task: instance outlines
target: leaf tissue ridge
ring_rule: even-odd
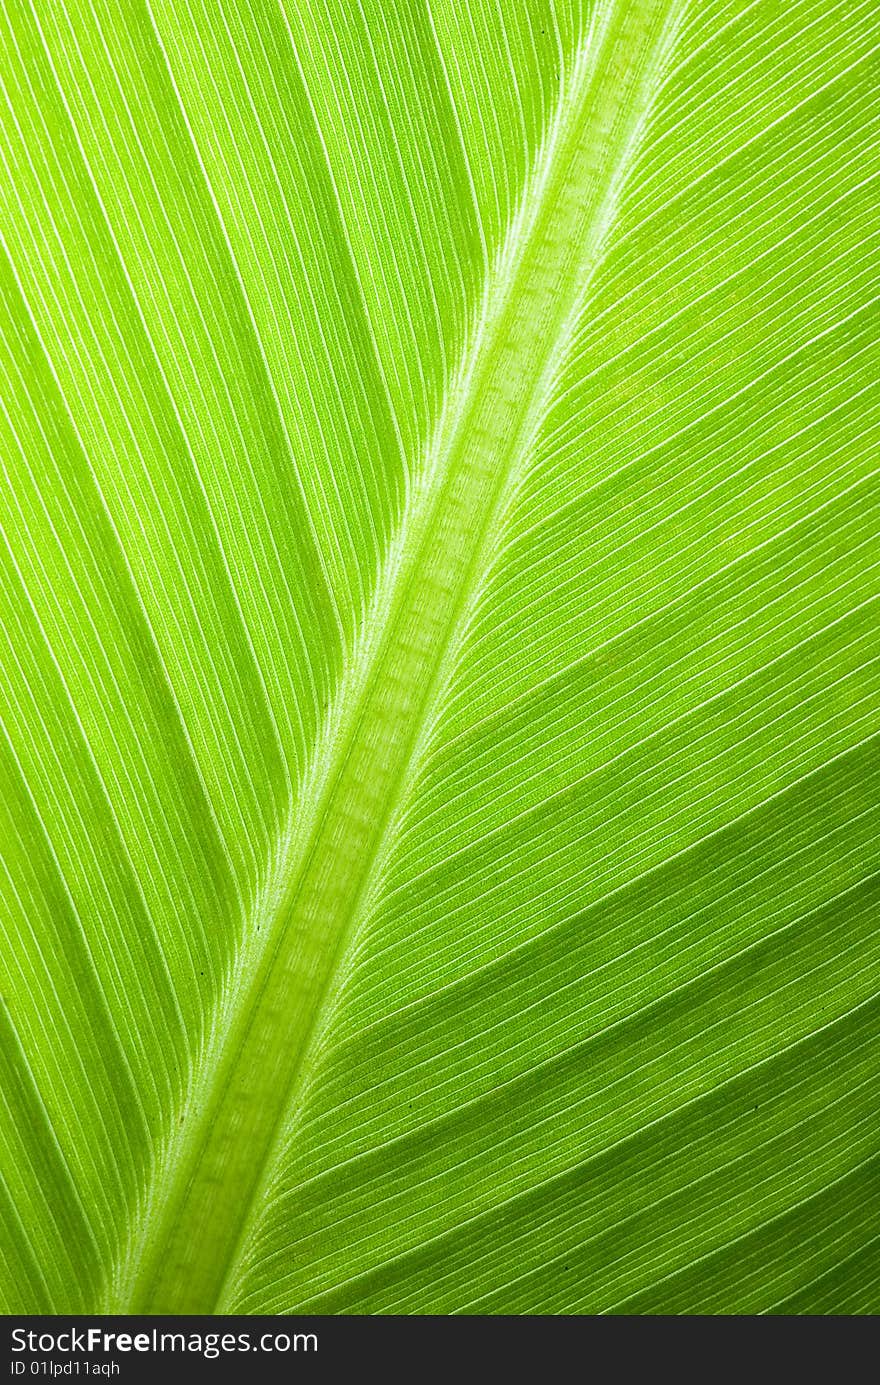
[[[665,0],[637,3],[597,5],[590,30],[562,90],[534,176],[525,189],[496,269],[486,287],[479,323],[441,417],[429,457],[409,497],[355,655],[345,672],[292,827],[279,850],[274,879],[243,948],[200,1065],[182,1124],[168,1145],[137,1235],[110,1297],[110,1311],[199,1313],[214,1311],[234,1295],[236,1268],[260,1191],[266,1188],[325,1012],[395,811],[446,676],[452,650],[485,565],[495,524],[539,427],[679,25],[682,8]]]

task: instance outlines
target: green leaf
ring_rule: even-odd
[[[595,0],[591,5],[485,0],[20,0],[2,14],[2,518],[0,550],[2,1305],[7,1312],[855,1313],[880,1309],[877,548],[879,15],[871,0]]]

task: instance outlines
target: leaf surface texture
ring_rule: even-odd
[[[860,1313],[880,1304],[877,548],[879,17],[875,4],[769,0],[526,0],[309,0],[22,0],[3,11],[0,635],[1,1299],[6,1312]]]

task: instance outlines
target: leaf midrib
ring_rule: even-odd
[[[356,655],[349,662],[301,801],[305,804],[280,848],[277,868],[220,1010],[183,1126],[169,1140],[144,1217],[113,1296],[112,1311],[210,1312],[229,1301],[242,1248],[303,1078],[318,1029],[340,984],[339,965],[353,934],[363,896],[418,752],[500,510],[534,435],[608,231],[675,22],[677,6],[665,0],[625,0],[598,6],[593,29],[563,89],[535,177],[525,189],[498,268],[486,291],[482,317],[437,431],[433,449],[395,536]]]

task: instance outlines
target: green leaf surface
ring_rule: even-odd
[[[1,13],[0,807],[0,1307],[10,1312],[483,1313],[855,1313],[880,1311],[880,950],[878,584],[880,14],[871,0],[524,0],[16,0]]]

